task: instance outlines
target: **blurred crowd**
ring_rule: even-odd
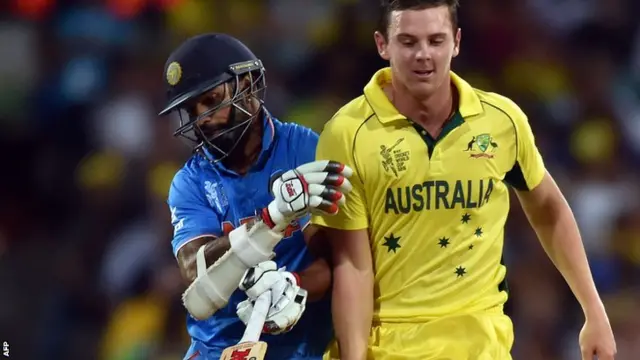
[[[113,360],[180,359],[188,344],[180,295],[184,287],[169,245],[172,233],[165,199],[172,176],[190,154],[190,148],[172,136],[177,119],[156,116],[164,101],[163,64],[171,49],[190,35],[211,31],[227,32],[246,42],[267,66],[267,106],[278,118],[307,125],[318,131],[342,103],[358,95],[374,71],[385,65],[377,56],[372,37],[378,14],[376,1],[354,0],[3,0],[0,4],[0,154],[3,168],[0,185],[0,341],[9,341],[13,358],[22,359],[96,359]],[[462,49],[453,69],[478,88],[507,95],[520,104],[529,117],[546,164],[565,193],[577,217],[597,284],[605,301],[617,338],[620,360],[637,359],[640,353],[640,26],[640,2],[629,0],[462,0]],[[507,308],[515,323],[514,359],[531,360],[580,359],[577,338],[583,319],[579,306],[540,246],[514,198],[506,239],[506,256],[511,296]]]

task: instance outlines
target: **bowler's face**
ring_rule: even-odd
[[[376,33],[376,43],[381,57],[390,62],[395,80],[403,84],[417,97],[428,97],[443,84],[450,81],[449,73],[452,58],[456,56],[459,51],[460,33],[459,29],[454,32],[449,8],[445,6],[416,10],[393,11],[390,15],[387,42],[381,34]]]

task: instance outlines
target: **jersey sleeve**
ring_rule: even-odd
[[[218,214],[208,205],[206,198],[201,194],[197,192],[199,188],[197,182],[184,170],[180,170],[173,179],[169,192],[168,200],[171,216],[171,222],[174,229],[172,245],[174,255],[177,256],[179,249],[190,241],[203,236],[212,236],[217,237],[222,235],[221,224]]]
[[[532,190],[540,184],[546,172],[545,166],[541,155],[535,143],[535,138],[526,115],[517,105],[510,101],[509,102],[510,107],[509,112],[515,128],[516,144],[516,150],[515,163],[513,167],[505,176],[505,181],[517,190],[526,191]]]
[[[357,130],[358,122],[349,117],[338,114],[326,124],[324,129],[319,138],[316,154],[316,160],[332,160],[340,162],[352,168],[354,173],[350,180],[353,186],[352,190],[346,197],[346,204],[340,208],[338,214],[331,216],[326,216],[314,215],[311,220],[313,224],[343,230],[353,230],[366,229],[369,225],[364,190],[364,183],[358,168],[354,152],[354,143]]]
[[[318,134],[312,130],[298,125],[297,129],[297,133],[295,137],[295,148],[291,150],[295,153],[294,159],[296,167],[301,165],[307,163],[315,161],[316,149],[318,144],[319,138]]]

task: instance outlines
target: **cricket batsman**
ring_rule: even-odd
[[[390,67],[379,70],[364,88],[364,94],[342,107],[326,125],[320,137],[316,158],[340,161],[353,168],[349,200],[337,216],[313,216],[312,222],[327,229],[333,252],[333,320],[338,344],[327,353],[326,358],[348,360],[398,360],[402,359],[499,360],[511,359],[510,351],[514,340],[512,323],[502,310],[508,296],[502,259],[504,228],[509,208],[509,187],[515,189],[520,202],[544,249],[567,282],[584,311],[585,322],[579,337],[583,359],[614,359],[616,346],[607,315],[593,281],[578,229],[571,210],[543,162],[526,116],[517,105],[506,97],[478,90],[450,70],[452,60],[460,51],[461,33],[457,23],[458,0],[397,0],[385,2],[381,24],[374,36],[379,55],[390,63]]]
[[[224,34],[205,34],[188,39],[171,54],[165,65],[168,104],[160,115],[178,111],[181,122],[175,134],[192,141],[195,153],[176,174],[171,185],[168,198],[174,232],[172,247],[184,279],[189,285],[182,298],[188,312],[187,329],[193,341],[184,359],[219,359],[223,350],[239,342],[252,311],[253,303],[261,293],[271,290],[272,298],[262,340],[269,344],[266,359],[320,359],[333,335],[330,312],[330,296],[324,296],[330,284],[330,270],[325,260],[315,258],[307,246],[312,228],[307,226],[310,213],[336,214],[350,188],[351,169],[337,162],[314,161],[318,136],[310,130],[293,124],[285,124],[273,118],[264,106],[265,70],[260,60],[239,40]]]

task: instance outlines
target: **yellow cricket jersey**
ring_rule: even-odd
[[[452,72],[451,79],[459,94],[459,108],[436,140],[419,126],[398,112],[380,87],[390,82],[390,68],[379,70],[364,89],[364,94],[344,106],[326,125],[320,137],[316,158],[344,162],[354,169],[353,190],[347,198],[347,203],[336,216],[313,217],[313,223],[327,227],[348,230],[369,229],[375,276],[375,320],[385,322],[423,321],[443,316],[498,308],[508,299],[504,285],[506,268],[501,264],[505,223],[509,208],[508,184],[519,190],[533,189],[541,182],[546,171],[525,114],[510,100],[502,96],[477,90]]]

